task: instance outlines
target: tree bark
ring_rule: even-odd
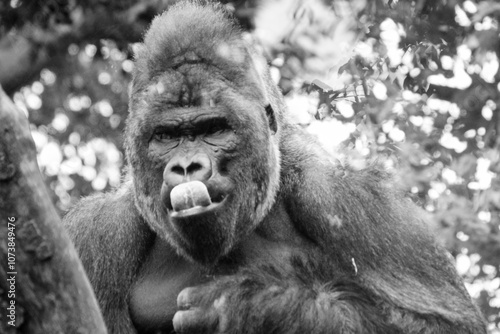
[[[107,333],[93,292],[76,252],[64,229],[46,190],[36,160],[36,150],[30,134],[28,120],[0,87],[0,306],[0,333],[15,333],[43,334],[50,333]]]

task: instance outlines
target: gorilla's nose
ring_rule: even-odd
[[[212,163],[207,154],[199,153],[189,157],[184,156],[182,157],[177,157],[169,161],[164,172],[164,181],[170,186],[174,186],[187,181],[207,181],[212,175]]]

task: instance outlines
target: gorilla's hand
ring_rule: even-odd
[[[219,281],[195,287],[190,287],[186,288],[179,293],[177,300],[178,310],[173,319],[173,323],[176,333],[211,333],[215,334],[220,333],[227,333],[229,328],[227,305],[227,294],[223,290],[223,286],[230,282],[223,282]]]

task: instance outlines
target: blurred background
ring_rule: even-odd
[[[327,149],[359,166],[376,157],[398,171],[401,183],[426,210],[439,238],[456,260],[457,269],[488,320],[490,333],[500,333],[500,120],[497,106],[500,102],[499,39],[500,1],[430,0],[400,1],[382,0],[250,0],[246,1],[223,1],[267,58],[274,78],[282,90],[289,108],[296,122],[318,137]],[[153,17],[176,2],[165,0],[68,0],[5,0],[0,2],[0,84],[18,106],[28,115],[38,154],[38,162],[57,208],[62,216],[79,198],[94,192],[105,191],[120,184],[124,163],[122,130],[127,113],[127,92],[133,68],[134,45],[138,43]]]

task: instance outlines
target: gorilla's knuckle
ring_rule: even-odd
[[[176,312],[172,320],[173,325],[174,329],[177,333],[215,333],[217,328],[219,327],[219,317],[211,310],[195,308],[190,310],[183,310]]]
[[[225,312],[227,305],[227,297],[224,295],[223,295],[218,298],[214,300],[213,305],[216,311],[221,312]]]
[[[178,294],[177,299],[177,304],[180,309],[188,309],[194,305],[196,304],[199,289],[194,287],[189,287],[184,289]]]
[[[174,328],[177,333],[187,333],[195,327],[194,325],[195,321],[196,313],[195,311],[179,311],[177,312],[176,312],[172,320]]]

